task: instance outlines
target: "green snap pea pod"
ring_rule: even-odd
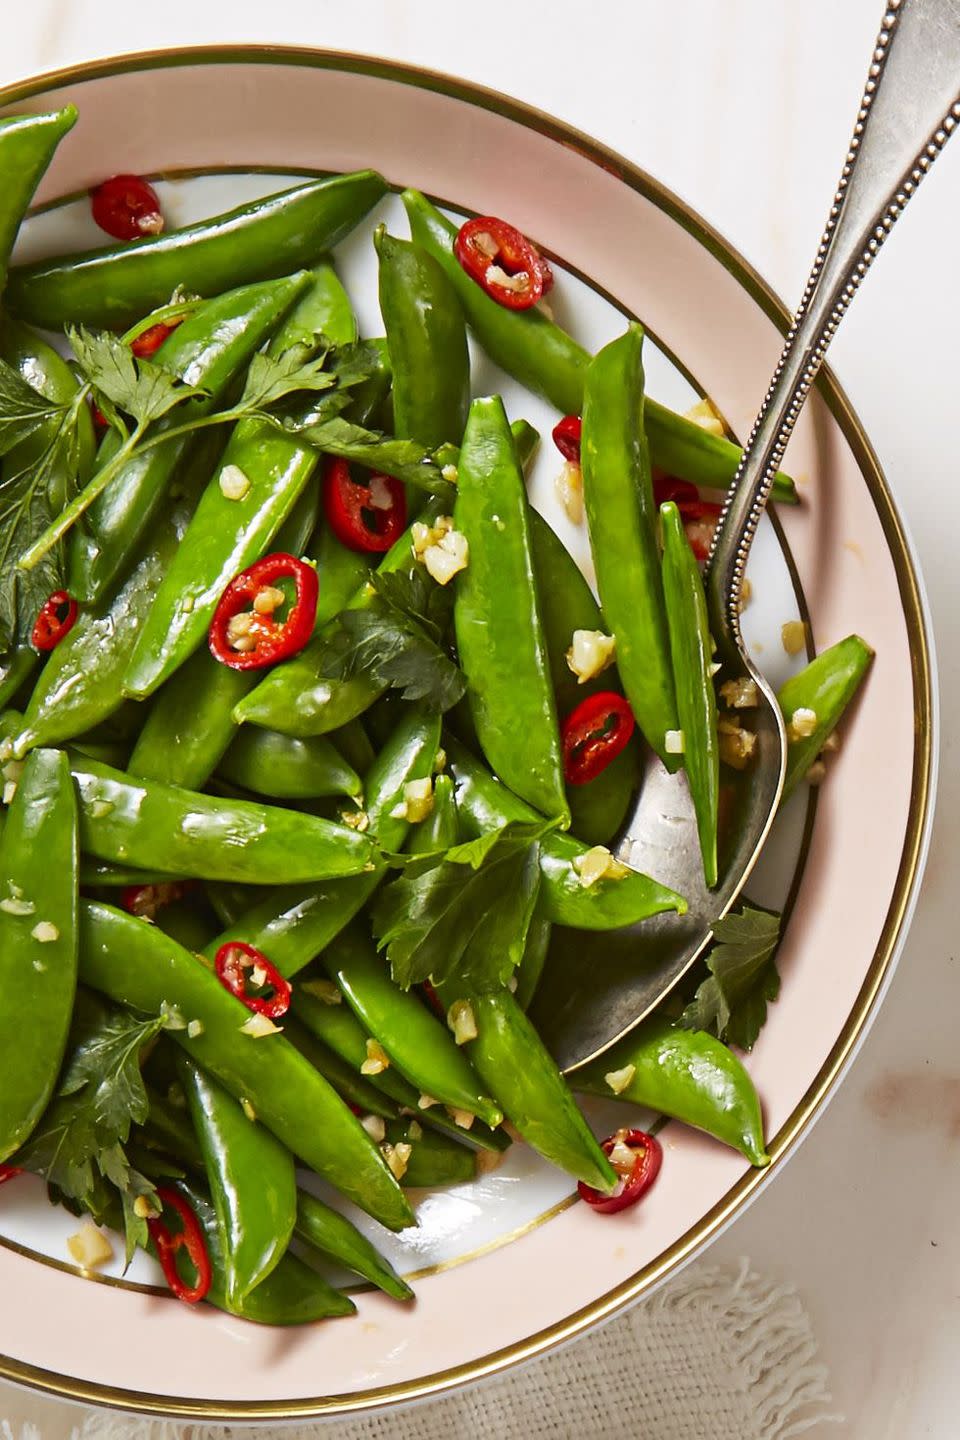
[[[65,1050],[73,1008],[77,974],[77,812],[66,755],[54,750],[39,750],[28,758],[6,817],[0,844],[0,987],[5,1002],[0,1007],[0,1163],[28,1139],[50,1099]],[[24,1047],[24,1026],[29,1032],[29,1043]]]
[[[366,774],[375,762],[376,754],[361,720],[357,718],[335,732],[332,738],[338,750],[349,765],[360,775]]]
[[[362,608],[370,603],[366,574],[362,574],[358,585],[345,597],[338,595],[342,602],[331,614],[325,612],[323,626],[300,654],[285,664],[277,667],[234,707],[233,716],[237,723],[250,723],[300,737],[329,733],[363,714],[383,693],[383,689],[361,674],[346,680],[328,678],[321,673],[321,665],[327,653],[325,627],[342,608]],[[412,563],[411,534],[409,528],[387,552],[377,569],[382,573],[391,573],[408,567]],[[438,502],[430,502],[422,517],[426,521],[436,517],[441,508]],[[345,578],[349,573],[347,562],[338,562],[338,574]]]
[[[77,109],[71,104],[56,112],[11,116],[0,121],[0,173],[4,176],[3,197],[0,203],[0,292],[4,287],[10,255],[22,220],[61,139],[73,126],[77,118]]]
[[[363,788],[360,777],[343,759],[332,742],[325,735],[300,739],[261,729],[242,728],[236,735],[219,765],[219,774],[236,784],[258,794],[283,799],[305,799],[336,795],[358,796]]]
[[[671,502],[660,507],[663,542],[663,579],[680,726],[683,736],[683,762],[694,807],[706,881],[712,888],[718,879],[717,838],[719,800],[719,744],[717,726],[717,705],[712,674],[712,641],[702,580],[676,505]]]
[[[386,1143],[394,1147],[402,1144],[410,1147],[410,1154],[399,1183],[405,1188],[432,1188],[468,1182],[476,1177],[478,1166],[476,1153],[444,1136],[423,1127],[422,1119],[403,1117],[386,1124]]]
[[[389,432],[393,432],[392,413],[387,417],[390,423],[380,423],[385,409],[393,410],[389,400],[392,383],[392,374],[386,337],[375,337],[365,342],[376,350],[377,363],[366,380],[353,387],[351,404],[346,417],[356,424],[366,428],[379,428]]]
[[[709,1033],[679,1028],[658,1017],[651,1018],[600,1057],[575,1071],[571,1082],[577,1091],[623,1100],[674,1118],[706,1132],[743,1153],[752,1164],[761,1168],[770,1162],[765,1150],[760,1102],[750,1076],[735,1054]],[[605,1076],[617,1073],[618,1085],[626,1079],[625,1087],[614,1091]]]
[[[184,1167],[200,1173],[204,1173],[204,1161],[199,1142],[187,1108],[185,1096],[181,1098],[181,1104],[175,1105],[147,1082],[146,1087],[149,1103],[149,1117],[142,1129],[143,1140],[149,1147],[163,1151],[179,1161]]]
[[[190,789],[199,789],[207,782],[236,733],[237,728],[231,717],[231,709],[250,689],[252,672],[238,671],[218,663],[205,649],[196,652],[168,681],[150,705],[145,722],[128,762],[129,773],[143,778],[161,780]]]
[[[206,895],[222,926],[232,926],[245,913],[258,903],[262,893],[253,887],[234,883],[208,882],[205,887]]]
[[[76,756],[71,767],[79,794],[81,849],[98,859],[202,879],[233,880],[264,885],[355,875],[374,863],[378,852],[361,834],[313,816],[245,801],[226,800],[153,781],[145,781]]]
[[[297,1188],[293,1155],[263,1126],[251,1122],[233,1096],[202,1071],[185,1054],[178,1057],[178,1072],[188,1101],[191,1118],[200,1142],[206,1175],[219,1230],[227,1303],[234,1308],[276,1268],[286,1251],[293,1232],[297,1207]]]
[[[681,896],[642,873],[633,871],[621,879],[603,880],[586,887],[582,885],[574,864],[589,848],[574,837],[553,832],[541,840],[541,881],[545,916],[557,925],[594,930],[621,928],[670,909],[683,914],[687,904]],[[463,746],[451,737],[444,741],[456,787],[458,812],[465,829],[473,836],[512,822],[530,823],[538,818],[532,810],[496,780]]]
[[[124,703],[121,682],[139,633],[165,573],[188,526],[212,447],[201,444],[184,478],[183,494],[150,531],[127,578],[104,602],[82,612],[74,626],[49,656],[32,694],[24,716],[24,727],[16,742],[19,754],[36,745],[58,744],[83,734],[115,714]]]
[[[676,699],[663,590],[650,465],[644,426],[643,331],[632,324],[624,335],[601,350],[588,368],[585,387],[581,453],[584,499],[601,604],[616,641],[617,662],[624,689],[640,729],[669,770],[677,769],[678,757],[665,750],[665,732],[678,729]]]
[[[205,393],[189,399],[155,423],[150,432],[157,435],[209,414],[231,384],[242,372],[310,280],[306,272],[228,292],[201,305],[168,336],[154,363],[202,388]],[[86,524],[71,531],[68,589],[79,601],[92,602],[104,595],[124,569],[167,497],[173,475],[190,448],[191,436],[183,435],[132,456],[88,508]],[[115,430],[106,435],[98,453],[98,470],[112,461],[121,444]]]
[[[120,329],[163,304],[179,285],[188,293],[211,297],[234,287],[281,276],[314,263],[352,229],[386,192],[385,180],[370,170],[315,181],[311,180],[191,226],[149,238],[107,246],[81,254],[49,259],[11,269],[7,299],[11,310],[44,329],[60,330],[68,323]]]
[[[170,883],[180,880],[181,876],[158,870],[143,870],[137,867],[117,865],[92,860],[82,856],[79,868],[79,884],[84,887],[125,888],[129,886]]]
[[[454,614],[458,652],[467,680],[471,713],[484,754],[505,784],[543,813],[569,824],[555,702],[552,691],[531,553],[526,493],[504,409],[498,396],[472,402],[460,458],[454,523],[469,543],[469,565],[457,578]]]
[[[466,1047],[472,1065],[495,1096],[512,1124],[532,1147],[568,1173],[607,1193],[615,1186],[616,1175],[584,1119],[564,1079],[528,1018],[507,989],[490,994],[469,996],[478,1034]],[[457,980],[451,980],[440,987],[440,997],[446,1006],[460,998]]]
[[[164,905],[158,909],[154,922],[160,930],[186,949],[195,953],[201,950],[217,927],[215,912],[203,903],[197,903],[192,894]]]
[[[440,746],[441,721],[439,716],[428,711],[420,705],[403,705],[403,714],[365,779],[366,805],[370,831],[383,851],[394,852],[402,849],[410,829],[410,822],[392,812],[402,806],[404,799],[404,787],[408,782],[422,780],[432,776]]]
[[[315,474],[303,490],[271,543],[270,549],[276,552],[291,554],[298,558],[306,555],[320,516],[320,491]]]
[[[227,1263],[220,1228],[213,1205],[194,1181],[176,1181],[173,1185],[189,1203],[202,1227],[212,1270],[212,1285],[205,1298],[212,1306],[253,1322],[277,1326],[292,1326],[355,1313],[356,1307],[348,1297],[332,1287],[310,1267],[290,1253],[283,1256],[273,1271],[243,1298],[229,1299]]]
[[[426,1093],[448,1106],[473,1113],[493,1128],[500,1124],[504,1114],[483,1091],[462,1051],[447,1028],[411,993],[400,990],[391,980],[387,966],[377,954],[373,942],[356,926],[344,931],[324,950],[321,961],[370,1035],[382,1045],[399,1071],[422,1093]]]
[[[460,298],[469,326],[485,351],[498,365],[565,414],[581,414],[589,354],[537,306],[523,311],[511,310],[495,302],[469,277],[456,260],[453,247],[458,228],[416,191],[407,189],[402,197],[410,222],[412,239],[441,264]],[[702,487],[726,489],[734,478],[742,453],[739,447],[651,400],[647,402],[645,418],[653,465]],[[797,504],[797,495],[792,479],[778,473],[773,491],[776,499]]]
[[[288,1014],[284,1021],[284,1033],[300,1052],[350,1105],[364,1114],[375,1115],[385,1119],[396,1118],[400,1106],[359,1072],[359,1068],[343,1059],[341,1055],[324,1043],[309,1029]]]
[[[621,690],[616,668],[606,670],[594,679],[581,685],[565,659],[575,630],[605,631],[605,622],[588,583],[567,549],[538,511],[529,510],[532,559],[540,600],[545,643],[559,716],[564,718],[584,699],[598,691]],[[641,761],[640,743],[634,736],[627,745],[601,773],[586,784],[567,787],[572,832],[590,845],[608,842],[619,830],[639,781]]]
[[[847,637],[820,653],[800,672],[785,682],[778,695],[778,702],[788,727],[798,709],[812,710],[816,718],[810,735],[788,740],[786,775],[781,803],[785,801],[816,760],[856,692],[872,661],[874,651],[856,634]]]
[[[125,691],[141,700],[154,692],[204,641],[218,601],[231,579],[265,553],[296,505],[317,465],[318,452],[297,442],[267,422],[246,419],[235,426],[219,463],[201,496],[193,519],[165,574],[137,638],[125,676]],[[296,344],[312,354],[325,337],[340,345],[356,338],[356,326],[348,298],[329,263],[312,272],[310,283],[272,340],[267,353],[277,358]],[[238,499],[228,483],[231,478],[248,486]],[[317,496],[311,489],[307,496],[315,508]]]
[[[516,971],[517,984],[514,994],[519,1007],[525,1011],[529,1008],[541,977],[549,949],[552,927],[544,901],[539,897],[528,929],[523,955]]]
[[[240,1031],[251,1018],[248,1009],[222,986],[212,971],[154,927],[100,902],[82,901],[81,906],[80,972],[85,982],[115,1001],[148,1014],[157,1014],[164,1002],[176,1007],[188,1021],[200,1021],[201,1033],[191,1038],[187,1029],[171,1033],[178,1044],[238,1100],[246,1100],[259,1121],[296,1155],[388,1228],[399,1229],[413,1222],[411,1213],[396,1183],[363,1128],[325,1080],[280,1033],[257,1039]]]
[[[373,236],[379,260],[379,300],[387,336],[393,380],[394,431],[399,438],[414,438],[433,450],[445,442],[460,443],[470,401],[470,366],[463,312],[454,289],[439,263],[419,246],[390,236],[381,224]]]
[[[298,1193],[297,1216],[295,1230],[297,1238],[313,1249],[360,1275],[395,1300],[410,1300],[415,1293],[352,1223],[347,1218],[323,1203],[307,1191],[300,1189]]]
[[[406,848],[410,854],[429,854],[444,851],[458,843],[458,822],[453,781],[449,775],[441,774],[435,778],[433,809],[426,819],[413,827]]]
[[[5,656],[0,667],[0,710],[4,709],[14,701],[38,665],[40,656],[29,645],[16,647]]]

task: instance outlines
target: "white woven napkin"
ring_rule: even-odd
[[[276,1435],[284,1440],[335,1437],[340,1440],[452,1440],[483,1435],[495,1440],[567,1440],[623,1440],[624,1434],[640,1440],[785,1440],[842,1418],[828,1412],[827,1370],[819,1360],[810,1321],[794,1288],[764,1280],[744,1261],[738,1271],[705,1266],[693,1267],[657,1295],[579,1341],[515,1371],[432,1402],[370,1416],[293,1429],[274,1427],[228,1429],[142,1420],[113,1413],[84,1410],[0,1385],[0,1440],[223,1440]]]

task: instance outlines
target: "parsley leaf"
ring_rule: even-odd
[[[455,977],[475,994],[505,986],[522,955],[540,884],[540,840],[555,824],[551,821],[527,825],[514,824],[436,856],[425,857],[382,890],[371,915],[380,949],[386,949],[394,981],[404,989],[431,977],[437,984]]]
[[[714,943],[706,958],[709,975],[699,986],[693,999],[684,1010],[679,1023],[686,1028],[707,1030],[725,1042],[746,1050],[751,1049],[765,1021],[768,1002],[774,1001],[779,993],[780,981],[774,958],[780,936],[780,915],[746,906],[739,913],[728,915],[714,924]]]
[[[255,410],[263,409],[290,394],[302,391],[320,391],[330,389],[338,384],[338,375],[324,369],[327,358],[327,351],[312,359],[305,358],[311,354],[310,347],[295,345],[276,358],[262,352],[254,355],[249,367],[244,388],[238,406]]]
[[[188,398],[204,393],[200,388],[186,383],[152,360],[134,357],[131,349],[117,336],[107,331],[95,332],[82,327],[67,327],[67,335],[81,371],[93,387],[118,409],[131,416],[141,428],[160,418]]]
[[[0,484],[0,649],[6,650],[15,644],[28,644],[38,613],[49,596],[64,585],[62,548],[58,547],[48,551],[32,571],[19,570],[15,560],[46,531],[54,514],[75,485],[78,465],[77,432],[71,416],[64,412],[39,457],[16,468],[7,469]]]
[[[50,401],[34,388],[8,363],[0,359],[0,455],[6,455],[15,446],[53,418],[63,413],[66,407]]]
[[[436,712],[446,712],[461,699],[466,689],[466,679],[441,642],[452,610],[452,596],[434,583],[420,566],[415,565],[407,572],[370,576],[376,593],[367,607],[341,611],[319,657],[320,673],[329,678],[347,679],[363,674],[379,687],[400,689],[404,700],[421,701]]]
[[[147,1243],[146,1221],[133,1210],[137,1197],[154,1195],[154,1184],[132,1166],[124,1149],[132,1124],[146,1121],[150,1102],[139,1071],[142,1048],[167,1025],[171,1014],[165,1009],[158,1017],[142,1018],[125,1011],[108,1010],[81,990],[78,994],[69,1058],[64,1069],[60,1089],[27,1142],[16,1155],[16,1164],[43,1177],[67,1199],[83,1206],[95,1205],[105,1180],[119,1192],[125,1220],[127,1264],[137,1245]]]
[[[325,453],[335,455],[435,494],[450,494],[451,504],[455,493],[452,484],[444,479],[431,451],[414,439],[397,439],[380,432],[367,429],[338,415],[331,418],[313,415],[296,427],[297,438]]]

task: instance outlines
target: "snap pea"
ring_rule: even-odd
[[[670,909],[684,914],[687,905],[683,898],[644,874],[633,871],[621,879],[600,881],[587,887],[582,885],[574,864],[589,848],[571,836],[552,832],[541,840],[541,878],[544,915],[554,923],[574,928],[604,930],[625,927]],[[452,736],[443,741],[455,783],[458,813],[468,834],[476,835],[512,822],[529,823],[537,819],[536,813],[502,785]]]
[[[301,739],[262,729],[239,729],[219,765],[219,774],[236,784],[257,794],[283,799],[305,799],[336,795],[358,796],[363,788],[360,777],[343,759],[332,742],[325,735]]]
[[[221,985],[212,971],[153,927],[100,902],[82,901],[81,906],[80,972],[85,982],[120,1003],[148,1014],[158,1013],[163,1002],[175,1006],[186,1019],[200,1021],[201,1033],[191,1037],[186,1029],[172,1032],[175,1041],[238,1100],[246,1100],[258,1119],[295,1154],[388,1228],[399,1229],[412,1223],[412,1215],[396,1183],[363,1128],[325,1080],[280,1033],[258,1040],[240,1031],[251,1015],[244,1005]]]
[[[4,709],[16,699],[39,664],[39,655],[28,645],[18,645],[4,656],[0,666],[0,710]]]
[[[458,228],[418,192],[409,189],[402,194],[414,241],[441,264],[456,290],[471,329],[489,357],[528,388],[543,396],[565,415],[582,413],[585,377],[591,356],[537,306],[526,310],[510,310],[489,297],[461,268],[452,249]],[[654,466],[703,487],[725,489],[733,481],[742,453],[741,448],[724,438],[709,434],[702,427],[649,399],[644,416]],[[798,503],[793,480],[779,472],[774,483],[774,498],[789,503]]]
[[[365,780],[366,804],[370,834],[375,837],[382,851],[393,852],[401,850],[411,827],[408,820],[391,812],[403,805],[404,787],[408,782],[426,779],[432,776],[440,746],[441,716],[431,713],[419,704],[404,705],[404,712],[387,743],[382,748]]]
[[[515,972],[517,983],[514,994],[520,1008],[525,1011],[529,1008],[541,977],[549,949],[552,927],[544,901],[539,896],[528,929],[522,958]]]
[[[298,1193],[296,1232],[297,1238],[323,1255],[354,1271],[393,1298],[399,1300],[411,1300],[414,1292],[352,1223],[337,1211],[327,1206],[302,1188]]]
[[[394,1147],[401,1144],[409,1146],[411,1152],[400,1180],[403,1188],[431,1188],[469,1182],[477,1176],[477,1154],[452,1140],[424,1127],[421,1118],[402,1117],[386,1124],[386,1143]]]
[[[297,1325],[356,1313],[356,1307],[348,1297],[332,1287],[310,1267],[292,1254],[284,1255],[274,1270],[254,1289],[241,1298],[231,1301],[228,1295],[227,1267],[217,1216],[208,1196],[193,1181],[174,1181],[174,1186],[189,1203],[203,1230],[212,1269],[212,1285],[205,1298],[211,1305],[252,1322],[276,1326]]]
[[[4,177],[3,197],[0,203],[0,292],[6,283],[9,259],[21,222],[60,141],[76,122],[77,108],[71,104],[58,111],[29,115],[10,116],[0,121],[0,172]]]
[[[530,1021],[508,990],[462,997],[458,992],[459,981],[453,980],[439,987],[442,1002],[448,1006],[460,997],[470,999],[478,1035],[465,1045],[472,1065],[497,1099],[512,1124],[530,1145],[554,1164],[606,1193],[616,1184],[616,1174],[587,1125],[567,1085]]]
[[[531,553],[526,491],[502,403],[497,396],[472,401],[460,459],[454,522],[469,544],[469,565],[457,578],[454,614],[458,653],[467,681],[471,713],[484,754],[504,783],[545,815],[558,817],[565,827],[569,823],[556,711],[550,680]]]
[[[204,489],[192,520],[170,564],[139,633],[124,679],[125,692],[141,700],[154,692],[205,639],[216,606],[229,581],[266,551],[300,498],[317,465],[318,451],[300,444],[266,421],[246,420],[235,426],[217,468]],[[272,340],[267,353],[277,358],[295,345],[304,348],[304,358],[315,352],[325,337],[339,345],[356,338],[356,325],[348,299],[331,265],[325,264],[312,272],[309,284]],[[249,487],[239,499],[227,494],[220,486],[227,471],[239,471]]]
[[[163,304],[178,286],[192,294],[211,296],[237,286],[278,277],[315,262],[344,237],[383,196],[387,183],[373,171],[359,172],[304,182],[286,191],[257,200],[216,217],[154,237],[104,247],[81,254],[49,259],[11,269],[7,297],[11,310],[45,329],[61,330],[68,323],[120,329]]]
[[[373,237],[379,260],[379,300],[386,331],[393,381],[393,409],[395,434],[401,438],[415,438],[432,450],[445,442],[460,443],[470,400],[470,364],[462,310],[455,291],[437,261],[415,244],[392,237],[381,224]]]
[[[676,700],[664,599],[649,456],[644,427],[643,331],[632,324],[624,335],[601,350],[588,368],[585,384],[581,454],[584,499],[601,604],[616,641],[617,663],[625,692],[643,735],[670,771],[677,768],[678,758],[665,750],[665,732],[678,729]]]
[[[426,819],[413,827],[406,849],[412,854],[429,854],[443,851],[458,843],[458,823],[453,780],[446,774],[438,774],[435,780],[432,812]]]
[[[263,1126],[250,1122],[236,1099],[195,1065],[186,1054],[178,1056],[178,1071],[202,1152],[206,1176],[219,1231],[227,1304],[234,1308],[274,1270],[285,1253],[293,1232],[297,1208],[297,1188],[292,1154]]]
[[[785,682],[777,698],[788,727],[796,711],[802,708],[814,712],[816,721],[809,736],[788,739],[787,763],[782,803],[786,800],[817,758],[856,692],[872,661],[874,652],[866,642],[854,633],[820,653],[800,672]]]
[[[28,758],[6,817],[0,845],[0,988],[6,1002],[0,1007],[0,1164],[28,1139],[50,1099],[65,1050],[73,1010],[77,973],[77,813],[66,755],[54,750],[38,750]],[[29,1026],[29,1046],[23,1048],[24,1025]]]
[[[145,537],[129,575],[105,601],[82,612],[72,628],[51,653],[34,688],[24,716],[24,727],[16,741],[19,754],[36,745],[58,744],[83,734],[115,713],[123,703],[121,682],[141,627],[179,543],[186,531],[216,440],[211,435],[212,444],[202,443],[186,468],[181,496]]]
[[[216,914],[203,898],[192,893],[160,906],[154,919],[157,928],[188,950],[195,953],[200,951],[218,927]]]
[[[190,789],[199,789],[207,782],[237,731],[231,716],[231,707],[248,692],[251,683],[250,672],[236,671],[215,661],[206,649],[197,652],[171,677],[149,706],[145,722],[129,759],[128,770],[131,775],[163,781]]]
[[[113,889],[137,885],[172,883],[183,878],[169,872],[153,870],[144,870],[137,867],[118,865],[93,860],[82,856],[79,868],[79,882],[82,887],[101,887]]]
[[[333,738],[339,752],[350,766],[360,775],[366,774],[372,766],[376,757],[375,752],[361,720],[357,718],[335,732]]]
[[[300,1052],[350,1105],[363,1114],[375,1115],[385,1119],[395,1118],[399,1111],[399,1106],[358,1071],[358,1066],[349,1063],[289,1013],[284,1020],[284,1033]]]
[[[426,1093],[448,1106],[475,1114],[493,1128],[500,1124],[504,1114],[484,1092],[450,1032],[412,993],[401,991],[391,980],[387,966],[377,954],[373,943],[358,926],[346,929],[322,952],[322,963],[369,1034],[382,1045],[399,1071],[422,1093]]]
[[[310,815],[244,801],[225,800],[153,781],[145,781],[81,757],[74,757],[71,769],[79,792],[81,849],[98,859],[204,879],[234,880],[264,885],[355,875],[374,863],[378,853],[366,838],[346,828]]]
[[[616,667],[604,671],[594,679],[580,685],[565,659],[575,630],[605,631],[605,622],[588,583],[570,553],[538,511],[529,510],[532,557],[540,602],[545,643],[559,716],[566,717],[583,699],[599,691],[621,690]],[[566,787],[571,814],[571,832],[590,845],[608,842],[620,829],[639,780],[642,755],[638,739],[632,736],[626,747],[594,779],[585,784]]]
[[[158,435],[211,413],[231,382],[238,377],[310,280],[305,272],[285,278],[226,292],[201,305],[169,335],[154,361],[165,370],[202,388],[204,393],[189,399],[155,423],[150,433]],[[92,602],[104,595],[129,564],[134,551],[164,503],[173,475],[192,444],[190,435],[183,435],[134,455],[88,507],[86,525],[74,527],[70,535],[68,590],[79,601]],[[116,432],[111,430],[102,442],[97,459],[97,472],[113,460],[121,444]]]
[[[733,1052],[707,1032],[679,1028],[656,1016],[644,1023],[599,1058],[576,1070],[570,1080],[575,1090],[610,1098],[616,1098],[669,1116],[708,1133],[743,1153],[752,1164],[761,1168],[770,1162],[765,1150],[760,1102],[749,1074]],[[622,1072],[630,1071],[625,1087],[615,1092],[605,1077],[617,1073],[618,1084],[626,1078]]]
[[[676,505],[671,502],[659,507],[663,540],[663,580],[680,727],[683,735],[683,759],[695,812],[707,886],[716,886],[718,876],[717,839],[719,800],[719,750],[716,697],[712,675],[712,641],[702,580]]]
[[[206,1170],[199,1142],[187,1108],[185,1096],[181,1097],[181,1104],[175,1105],[149,1083],[145,1081],[149,1105],[149,1114],[141,1132],[145,1144],[151,1148],[160,1150],[174,1158],[186,1168],[202,1173]]]

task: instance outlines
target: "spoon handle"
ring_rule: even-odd
[[[715,638],[723,649],[738,645],[740,594],[748,554],[792,430],[830,342],[865,273],[901,213],[960,121],[960,0],[888,0],[843,171],[806,289],[723,509],[708,564],[707,591]]]

